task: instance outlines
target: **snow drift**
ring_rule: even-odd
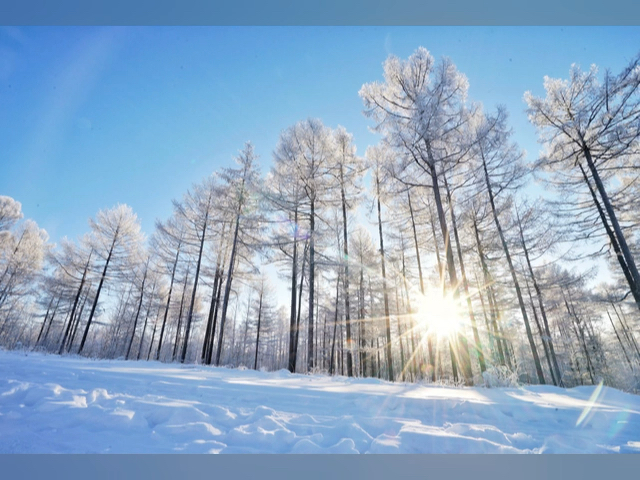
[[[602,386],[579,387],[567,390],[548,386],[529,386],[525,388],[467,388],[391,383],[373,379],[296,375],[283,371],[273,373],[149,362],[113,361],[0,351],[0,453],[397,453],[579,453],[640,452],[640,397]]]

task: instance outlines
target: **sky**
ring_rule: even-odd
[[[488,111],[503,103],[508,109],[515,139],[533,161],[539,150],[535,129],[528,123],[522,98],[526,89],[542,96],[544,75],[566,78],[572,62],[585,68],[594,63],[617,74],[640,50],[640,27],[109,27],[0,27],[0,193],[21,201],[25,217],[35,220],[57,243],[64,235],[74,240],[89,230],[88,220],[100,210],[125,202],[138,214],[144,232],[151,236],[156,219],[166,219],[172,211],[172,199],[180,199],[190,186],[220,168],[233,165],[233,158],[248,140],[254,143],[263,171],[268,171],[280,131],[308,117],[320,118],[329,127],[342,125],[352,132],[360,155],[379,138],[368,130],[373,125],[364,115],[358,92],[364,83],[382,80],[382,63],[391,54],[404,58],[423,45],[437,58],[447,55],[470,80],[469,99],[482,103]]]

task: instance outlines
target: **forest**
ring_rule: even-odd
[[[638,270],[640,205],[640,55],[618,73],[571,65],[567,79],[544,78],[545,97],[523,92],[528,118],[537,130],[542,153],[527,156],[515,142],[505,107],[488,110],[468,96],[468,78],[447,58],[437,59],[422,46],[406,59],[389,56],[383,64],[383,80],[364,84],[358,92],[371,129],[379,135],[379,143],[360,152],[348,130],[311,117],[283,129],[270,158],[258,158],[250,141],[240,146],[234,164],[200,180],[174,202],[171,217],[157,220],[155,230],[146,236],[133,209],[123,203],[95,213],[84,236],[51,244],[45,231],[23,215],[20,200],[0,195],[0,347],[105,359],[147,360],[359,377],[465,386],[493,384],[605,385],[632,392],[640,390],[640,274]]]

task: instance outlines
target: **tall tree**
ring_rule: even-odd
[[[587,71],[583,71],[575,64],[571,66],[569,80],[544,78],[546,97],[541,99],[526,91],[524,98],[527,103],[529,119],[538,129],[541,141],[546,147],[545,155],[536,162],[536,167],[551,171],[570,172],[582,176],[587,187],[593,181],[606,215],[599,216],[606,231],[611,225],[610,241],[617,242],[620,267],[624,273],[635,301],[640,309],[640,277],[634,256],[628,243],[624,225],[619,221],[607,181],[610,172],[617,169],[634,168],[634,160],[638,152],[640,133],[640,56],[636,56],[618,76],[606,71],[603,82],[598,81],[598,68],[594,65]],[[593,195],[594,205],[598,208],[598,199]],[[588,169],[591,179],[583,171]]]
[[[364,172],[363,163],[356,155],[356,149],[351,135],[342,127],[338,127],[334,132],[335,151],[331,158],[331,172],[339,187],[342,215],[343,237],[342,241],[343,247],[343,260],[345,273],[343,277],[344,287],[344,294],[347,350],[347,373],[349,377],[353,376],[352,339],[351,320],[349,259],[348,224],[348,217],[347,213],[354,205],[357,195],[361,189],[360,181]]]
[[[112,261],[119,267],[131,257],[142,241],[142,236],[137,218],[129,206],[120,204],[111,209],[99,211],[95,220],[90,218],[90,224],[93,244],[96,255],[104,259],[104,264],[97,290],[82,338],[78,353],[82,352],[86,343],[87,337],[92,323],[109,266]]]
[[[222,175],[222,179],[225,183],[229,212],[234,214],[234,231],[226,280],[221,315],[220,331],[215,363],[219,366],[223,343],[223,336],[230,296],[233,277],[241,241],[241,233],[246,231],[253,226],[252,224],[255,220],[255,207],[256,199],[255,194],[258,190],[259,174],[256,163],[257,158],[252,144],[248,142],[236,158],[239,168],[235,169],[226,169]]]
[[[395,176],[408,184],[426,186],[432,189],[439,224],[445,243],[445,256],[451,291],[458,296],[458,281],[448,227],[440,191],[440,172],[460,160],[469,150],[468,143],[464,141],[462,134],[470,116],[464,107],[468,84],[466,77],[459,73],[451,61],[446,58],[436,64],[431,54],[421,46],[405,62],[391,55],[384,63],[384,83],[375,82],[363,85],[360,91],[365,107],[365,114],[376,121],[375,130],[383,134],[386,142],[403,154],[397,156],[400,163],[395,169]],[[457,337],[457,351],[465,381],[469,385],[473,383],[467,340],[460,331]]]

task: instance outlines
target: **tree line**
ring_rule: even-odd
[[[31,348],[59,354],[289,370],[406,381],[441,382],[474,385],[491,376],[517,376],[520,382],[571,386],[603,382],[623,389],[639,388],[640,351],[636,338],[640,305],[640,276],[635,261],[640,245],[638,234],[638,153],[640,130],[640,56],[618,74],[573,66],[567,79],[544,78],[545,98],[525,93],[528,115],[545,150],[530,163],[513,139],[504,107],[489,112],[467,98],[468,80],[448,58],[437,60],[421,47],[405,60],[391,56],[384,62],[383,81],[364,84],[359,92],[365,113],[381,140],[359,156],[352,136],[344,127],[330,128],[317,119],[303,120],[281,132],[268,172],[263,173],[251,142],[238,152],[235,167],[222,169],[192,186],[147,240],[132,209],[124,204],[96,213],[85,236],[53,245],[33,220],[23,220],[19,201],[0,195],[0,343],[6,348]],[[599,257],[610,265],[611,280],[595,284],[595,270],[583,267]],[[278,301],[278,283],[286,294],[286,305]],[[551,192],[545,195],[533,186],[542,184]]]

